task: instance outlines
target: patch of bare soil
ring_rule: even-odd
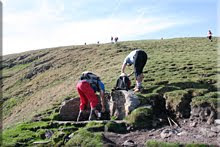
[[[209,125],[205,123],[199,123],[191,121],[188,119],[184,119],[186,120],[181,120],[177,123],[179,123],[179,127],[175,126],[165,126],[157,129],[153,129],[147,130],[149,129],[138,130],[124,134],[119,134],[111,132],[105,132],[104,135],[105,137],[113,142],[118,146],[135,146],[140,147],[145,146],[145,143],[149,140],[153,140],[165,142],[173,142],[183,144],[195,143],[211,145],[220,146],[220,125],[214,124]]]

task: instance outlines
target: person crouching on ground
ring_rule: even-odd
[[[103,83],[98,76],[90,72],[83,72],[81,77],[77,84],[76,88],[78,93],[80,97],[80,110],[77,119],[78,122],[80,119],[80,117],[83,111],[89,102],[90,104],[91,109],[89,117],[89,120],[93,120],[97,118],[100,118],[101,113],[97,110],[96,106],[98,105],[98,98],[96,94],[96,92],[100,92],[101,102],[102,108],[102,112],[106,112],[105,111],[104,97],[105,87]]]
[[[144,76],[143,75],[143,69],[147,61],[148,55],[147,57],[147,53],[140,49],[137,49],[129,53],[127,57],[125,58],[121,68],[121,73],[125,73],[125,69],[127,65],[129,66],[134,65],[134,70],[136,81],[136,85],[134,89],[134,92],[139,92],[141,90],[142,86],[142,81]]]

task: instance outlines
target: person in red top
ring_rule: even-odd
[[[99,77],[94,74],[90,72],[83,72],[81,77],[76,86],[77,91],[80,97],[80,110],[77,119],[78,122],[82,113],[89,101],[91,109],[89,120],[95,119],[93,118],[97,117],[96,118],[102,117],[100,115],[101,113],[96,109],[96,105],[97,107],[99,101],[98,98],[95,93],[98,92],[100,92],[101,102],[102,108],[102,112],[105,112],[104,95],[105,88],[103,83],[102,82],[99,78]]]
[[[208,39],[212,42],[212,34],[211,30],[209,30],[207,35]]]

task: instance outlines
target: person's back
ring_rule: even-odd
[[[136,92],[140,91],[142,87],[143,73],[143,69],[147,61],[147,53],[140,49],[136,49],[131,52],[130,52],[128,56],[125,57],[127,58],[125,58],[121,68],[121,73],[125,73],[125,69],[127,65],[129,66],[134,65],[134,70],[136,81],[136,85],[134,91]]]
[[[99,112],[98,111],[96,108],[96,107],[98,103],[98,98],[95,93],[96,92],[100,92],[101,102],[102,108],[102,112],[106,111],[105,110],[104,97],[104,93],[105,89],[104,85],[101,81],[99,77],[91,72],[86,71],[85,73],[84,71],[80,77],[79,83],[78,81],[76,88],[77,87],[78,94],[80,95],[80,111],[77,120],[78,121],[80,120],[80,116],[82,112],[85,108],[89,101],[91,109],[90,116],[89,115],[89,120],[93,119],[92,118],[92,116],[96,115],[97,118]]]

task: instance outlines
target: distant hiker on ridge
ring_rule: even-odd
[[[77,89],[77,91],[80,97],[80,110],[77,119],[77,121],[79,121],[83,111],[89,102],[90,104],[91,109],[89,117],[89,120],[91,120],[102,117],[101,116],[101,114],[97,108],[98,107],[96,107],[99,101],[98,98],[95,93],[97,92],[101,92],[100,93],[101,100],[102,110],[100,111],[105,112],[105,100],[104,96],[105,88],[103,83],[98,76],[90,72],[86,71],[87,72],[83,72],[78,82],[76,87]]]
[[[113,37],[111,35],[111,43],[113,43]]]
[[[143,75],[143,69],[147,61],[147,55],[144,51],[140,49],[137,49],[133,51],[125,58],[121,68],[121,72],[122,74],[125,73],[125,69],[127,65],[130,66],[133,64],[134,64],[134,70],[136,81],[136,85],[134,89],[134,92],[139,92],[141,90],[142,86],[142,81],[144,76]]]
[[[115,37],[115,43],[117,43],[118,39],[118,37]]]
[[[212,34],[211,30],[209,30],[207,35],[208,39],[212,42]]]

